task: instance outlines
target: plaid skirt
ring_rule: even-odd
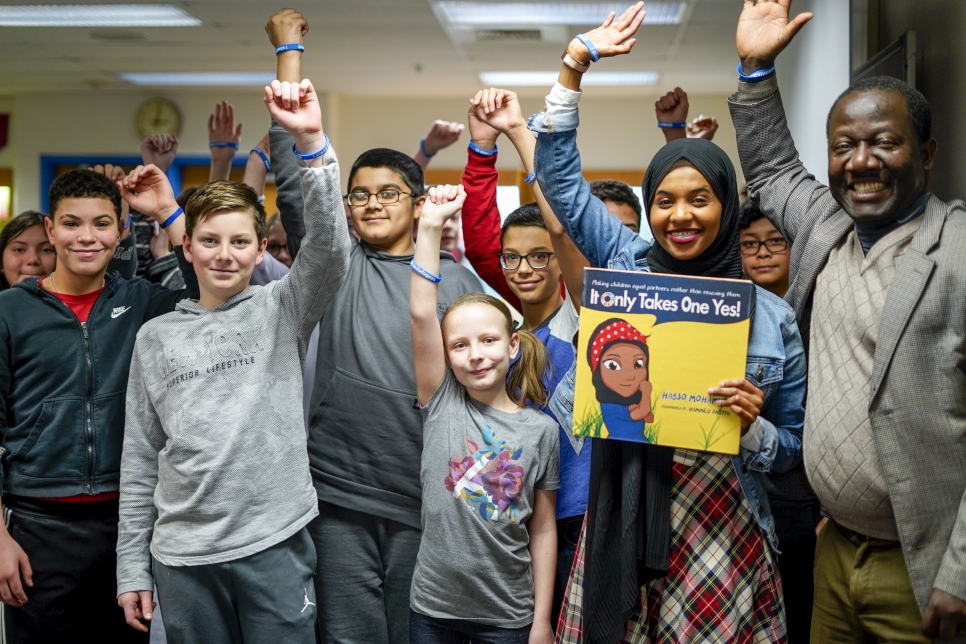
[[[641,612],[629,621],[621,644],[737,643],[742,644],[787,643],[781,582],[771,550],[742,491],[729,456],[680,450],[675,450],[672,475],[670,560],[668,574],[641,587]],[[559,621],[556,641],[561,644],[580,644],[583,640],[582,604],[586,521],[585,520]]]

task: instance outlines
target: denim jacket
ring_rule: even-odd
[[[746,377],[764,392],[764,403],[760,415],[763,431],[759,452],[752,452],[744,448],[732,460],[738,479],[759,524],[776,552],[778,544],[765,487],[765,473],[789,471],[799,463],[802,455],[803,405],[806,387],[806,362],[802,340],[792,309],[783,300],[757,286],[757,303],[749,340]],[[538,133],[534,164],[541,189],[564,228],[592,266],[621,270],[649,270],[645,257],[651,244],[625,227],[607,211],[603,203],[591,194],[588,183],[583,179],[576,142],[578,114],[575,110],[556,115],[538,114],[530,118],[530,128]],[[559,384],[550,402],[551,408],[566,430],[572,426],[574,389],[577,362]]]

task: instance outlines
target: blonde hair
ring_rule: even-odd
[[[193,193],[184,205],[186,232],[189,238],[192,236],[194,228],[213,214],[230,211],[243,211],[251,216],[258,243],[267,237],[267,228],[264,208],[258,201],[258,196],[252,188],[244,184],[226,180],[218,180],[206,184]]]
[[[523,330],[515,331],[512,317],[508,307],[498,299],[481,292],[473,292],[460,295],[449,306],[443,317],[443,323],[451,312],[462,306],[474,304],[482,304],[492,306],[504,316],[508,337],[516,332],[520,340],[518,361],[511,366],[506,383],[507,394],[517,405],[524,406],[528,400],[539,407],[545,407],[549,399],[549,394],[543,380],[548,364],[546,348],[531,332]]]

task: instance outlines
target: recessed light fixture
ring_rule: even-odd
[[[581,25],[600,25],[611,11],[619,15],[628,7],[623,3],[595,3],[587,2],[513,3],[445,1],[434,3],[434,9],[438,17],[450,25],[472,27],[510,25],[518,26]],[[645,4],[644,25],[674,25],[682,22],[687,2],[658,2]]]
[[[479,75],[482,85],[496,87],[552,86],[558,78],[558,71],[498,71],[496,72],[483,72]],[[581,82],[582,86],[647,86],[656,84],[659,75],[654,72],[607,72],[603,71],[584,74]]]
[[[277,76],[271,72],[163,72],[157,73],[151,72],[149,73],[122,73],[118,75],[121,79],[136,85],[157,86],[268,86]]]
[[[177,6],[169,4],[118,4],[114,5],[24,5],[0,6],[0,26],[11,27],[171,27],[200,26],[203,22]]]

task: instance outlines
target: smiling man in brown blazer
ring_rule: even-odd
[[[800,163],[785,119],[773,61],[812,14],[802,14],[789,22],[789,0],[746,0],[738,27],[739,91],[729,99],[744,174],[762,209],[792,243],[791,269],[795,277],[786,297],[796,310],[809,353],[808,394],[804,435],[805,462],[811,484],[832,519],[818,538],[811,642],[923,642],[935,639],[966,641],[966,428],[966,203],[942,201],[928,192],[926,179],[936,152],[928,101],[904,82],[880,77],[853,84],[833,105],[828,120],[829,186],[817,182]]]

